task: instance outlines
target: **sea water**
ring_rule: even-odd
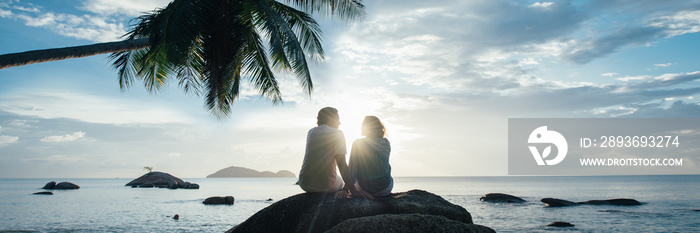
[[[439,195],[452,203],[462,206],[470,212],[475,223],[491,227],[499,232],[555,232],[560,231],[583,232],[700,232],[700,176],[696,175],[680,176],[609,176],[587,177],[396,177],[394,192],[422,189]],[[154,188],[134,188],[123,186],[132,179],[0,179],[0,232],[222,232],[245,220],[256,212],[283,198],[302,192],[293,178],[202,178],[184,180],[200,184],[199,190],[174,190]],[[539,200],[545,197],[550,197],[576,201],[619,198],[633,198],[645,204],[639,206],[601,206],[545,207]],[[478,197],[491,192],[509,193],[527,200],[524,204],[499,204],[480,202]],[[77,190],[53,190],[54,195],[31,195],[40,191],[44,184],[52,180],[74,182],[82,187]],[[235,205],[205,205],[201,203],[208,196],[235,196]],[[545,226],[553,221],[564,221],[572,223],[576,227],[558,228]],[[171,218],[176,214],[180,216],[179,221]]]

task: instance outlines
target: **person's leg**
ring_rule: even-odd
[[[336,180],[334,188],[334,190],[328,190],[334,192],[342,190],[343,186],[344,188],[344,183],[341,177],[337,175],[336,176]]]

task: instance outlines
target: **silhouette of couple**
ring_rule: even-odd
[[[299,176],[298,185],[307,192],[335,193],[335,198],[343,198],[349,195],[371,199],[375,196],[385,196],[390,194],[393,187],[393,180],[389,163],[390,147],[389,141],[385,137],[385,127],[376,116],[365,116],[362,126],[362,135],[366,137],[355,140],[352,145],[349,166],[346,162],[345,156],[347,152],[344,134],[338,128],[340,124],[340,119],[337,109],[328,106],[319,111],[317,119],[317,126],[308,131],[305,154],[303,164]],[[336,167],[341,172],[339,177],[336,171]]]

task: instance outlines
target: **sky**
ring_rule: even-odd
[[[28,65],[0,70],[0,178],[130,178],[144,174],[144,165],[185,178],[203,177],[229,166],[241,166],[263,171],[288,170],[298,174],[303,158],[306,134],[315,124],[318,110],[329,105],[338,108],[348,145],[357,138],[363,117],[374,114],[385,123],[392,149],[390,162],[393,176],[493,176],[508,175],[508,118],[698,118],[700,110],[700,1],[648,1],[626,0],[576,1],[502,1],[417,0],[399,1],[377,0],[366,2],[366,15],[362,21],[347,22],[321,16],[316,17],[324,33],[325,60],[310,65],[315,92],[306,96],[291,75],[279,74],[284,103],[275,105],[261,97],[249,86],[244,86],[243,96],[233,105],[231,117],[220,121],[208,114],[202,97],[185,93],[173,82],[157,93],[150,93],[138,84],[123,92],[107,55]],[[0,54],[120,40],[129,27],[129,20],[153,9],[167,5],[168,0],[66,0],[44,1],[0,0]],[[700,154],[684,157],[684,166],[667,172],[671,174],[700,174]]]

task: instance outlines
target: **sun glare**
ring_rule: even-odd
[[[339,129],[343,131],[347,142],[349,148],[354,140],[361,137],[361,126],[365,116],[374,115],[364,110],[362,106],[356,105],[352,105],[342,106],[338,106],[337,108],[339,112],[341,124]]]

